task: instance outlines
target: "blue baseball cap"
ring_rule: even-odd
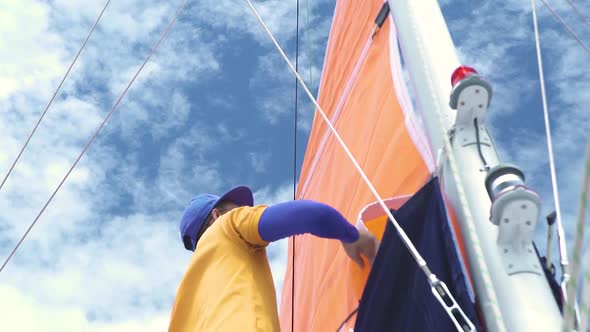
[[[203,194],[193,197],[189,204],[185,209],[180,224],[180,228],[181,238],[186,249],[192,251],[196,249],[197,236],[207,217],[216,205],[221,201],[228,200],[240,206],[253,206],[253,195],[251,189],[245,186],[239,186],[231,189],[221,196],[209,194]]]

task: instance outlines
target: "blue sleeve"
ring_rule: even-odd
[[[258,226],[259,233],[262,239],[268,242],[272,242],[287,237],[306,233],[310,233],[319,237],[336,239],[346,242],[353,242],[357,240],[359,236],[358,230],[352,225],[335,209],[325,204],[308,200],[296,200],[270,206],[262,213]]]

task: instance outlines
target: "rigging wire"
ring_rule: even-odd
[[[552,14],[567,30],[574,38],[586,51],[586,52],[590,53],[590,49],[578,36],[568,24],[559,16],[545,0],[541,0],[543,3]],[[536,17],[536,13],[534,13],[535,18]]]
[[[15,160],[14,160],[7,173],[0,184],[0,190],[1,190],[17,164],[29,143],[49,109],[60,90],[62,86],[76,62],[91,36],[95,30],[97,26],[108,6],[111,0],[108,0],[105,4],[103,8],[85,39],[67,70],[66,72],[42,113],[19,152]]]
[[[426,264],[424,260],[413,245],[407,235],[399,225],[383,201],[383,200],[362,169],[337,131],[327,117],[323,110],[307,87],[305,83],[301,78],[270,31],[252,4],[250,0],[246,0],[251,9],[271,39],[286,62],[301,84],[305,92],[312,101],[332,133],[341,146],[368,187],[386,213],[386,214],[394,224],[404,242],[409,248],[412,255],[419,266],[423,270],[428,277],[433,275]]]
[[[581,310],[580,319],[580,326],[579,331],[588,331],[588,327],[590,319],[590,251],[587,251],[585,257],[585,264],[586,270],[583,275],[583,288],[581,296],[581,300],[582,302],[580,306]],[[588,165],[586,169],[587,171],[586,176],[588,176],[589,171]],[[588,205],[586,200],[585,206],[587,209]]]
[[[584,21],[584,23],[590,27],[590,20],[588,20],[585,16],[571,0],[566,0],[574,10],[579,17]]]
[[[298,83],[296,78],[295,80],[295,101],[294,124],[294,140],[293,173],[293,199],[296,200],[297,172],[297,144],[298,110]],[[294,306],[295,284],[295,242],[296,236],[292,236],[292,274],[291,297],[291,331],[294,331]],[[310,85],[312,83],[311,49],[309,27],[310,26],[309,19],[309,0],[306,1],[307,45],[309,66]],[[296,45],[295,68],[298,72],[299,64],[299,28],[300,6],[300,1],[296,0]]]
[[[177,11],[166,29],[152,49],[144,61],[116,101],[112,108],[82,151],[79,155],[76,160],[61,181],[50,197],[26,231],[0,268],[1,273],[5,267],[39,219],[67,179],[96,138],[106,123],[112,115],[123,98],[140,73],[171,29],[176,20],[188,1],[189,0],[183,0],[182,4]]]
[[[313,62],[312,61],[311,49],[310,32],[310,25],[309,4],[309,0],[306,0],[306,21],[307,49],[307,54],[309,66],[309,85],[313,88],[312,66]]]
[[[354,310],[350,312],[346,318],[341,323],[336,331],[336,332],[340,332],[345,325],[358,311],[359,310],[359,306],[357,306]]]
[[[294,134],[293,175],[293,200],[296,200],[296,189],[297,167],[297,133],[298,111],[298,83],[296,78],[295,81],[295,100],[294,123]],[[294,332],[294,307],[295,285],[295,260],[296,240],[296,236],[292,235],[292,268],[291,291],[291,332]],[[296,65],[295,70],[298,71],[299,65],[299,19],[300,1],[296,0],[296,52],[295,59]]]
[[[293,167],[293,199],[296,200],[296,175],[297,169],[296,165],[297,157],[297,132],[298,110],[298,83],[296,78],[295,81],[295,100],[294,123],[294,144]],[[300,1],[296,0],[296,38],[295,45],[296,43],[295,58],[295,66],[297,73],[299,66],[299,19]]]
[[[548,110],[541,50],[535,0],[531,0],[533,19],[535,43],[541,92],[543,112],[546,132],[548,153],[552,187],[553,197],[555,206],[557,229],[558,239],[559,243],[560,261],[562,272],[561,290],[564,298],[566,309],[564,329],[571,324],[573,324],[573,313],[571,309],[575,306],[575,297],[567,297],[572,292],[567,290],[567,285],[570,280],[565,233],[562,222],[559,194],[558,191],[552,140],[551,130]],[[565,23],[553,11],[544,0],[541,0],[554,15],[565,25]]]
[[[248,5],[271,40],[283,58],[302,86],[302,87],[315,106],[317,111],[320,115],[369,189],[395,228],[402,241],[412,256],[414,260],[426,276],[434,295],[441,304],[449,317],[454,323],[458,330],[462,329],[458,326],[457,315],[468,321],[471,326],[464,326],[461,328],[469,328],[473,326],[453,298],[445,283],[436,276],[429,268],[427,264],[405,232],[394,217],[375,188],[372,183],[354,157],[348,147],[332,124],[323,110],[291,63],[286,55],[254,7],[250,0],[246,0]],[[496,318],[497,330],[502,332],[506,331],[497,305],[494,305],[494,311]],[[494,296],[493,302],[498,303]],[[446,143],[450,144],[447,137]],[[486,284],[490,284],[489,280]]]
[[[294,135],[293,178],[293,200],[297,199],[296,198],[297,174],[297,137],[298,115],[298,83],[296,78],[295,80],[295,103],[294,126]],[[291,331],[294,332],[294,306],[295,284],[295,245],[296,236],[292,236],[292,274],[291,297]],[[309,0],[306,0],[306,19],[307,27],[306,31],[307,37],[308,62],[310,62],[309,69],[310,86],[312,83],[311,48],[309,26],[310,26],[309,19]],[[296,8],[296,54],[295,58],[296,64],[296,71],[298,71],[299,63],[299,28],[300,6],[300,1],[296,1],[297,10]]]
[[[481,270],[481,274],[483,289],[486,294],[487,303],[484,304],[490,307],[491,313],[494,319],[487,325],[494,324],[493,330],[503,332],[507,331],[501,311],[499,307],[497,297],[486,261],[485,260],[478,233],[475,227],[475,219],[471,211],[466,193],[459,173],[458,164],[448,135],[443,134],[443,150],[446,154],[450,168],[450,172],[456,185],[456,191],[460,208],[464,215],[464,224],[467,230],[466,234],[473,246],[473,259],[477,268]],[[434,108],[439,123],[439,127],[444,128],[444,120],[443,115],[438,108]]]
[[[550,169],[554,202],[556,210],[556,218],[558,231],[558,235],[560,239],[559,247],[561,256],[561,263],[565,275],[568,263],[567,259],[565,237],[565,233],[563,229],[560,204],[555,167],[551,129],[548,111],[547,100],[541,50],[536,9],[535,0],[531,0],[533,17],[534,30],[538,68],[541,92],[543,112],[545,124]]]
[[[485,306],[489,307],[491,317],[490,321],[485,320],[488,326],[493,325],[493,330],[503,332],[507,331],[500,308],[498,304],[498,300],[480,242],[478,233],[475,227],[475,220],[472,214],[461,176],[459,173],[458,164],[448,135],[441,133],[443,144],[442,152],[446,152],[451,175],[456,186],[456,191],[459,202],[459,206],[463,213],[464,217],[464,225],[466,229],[466,236],[472,244],[472,257],[477,269],[481,270],[481,278],[482,288],[485,294],[480,300]],[[440,109],[436,107],[434,109],[440,128],[445,128],[445,120]],[[410,6],[409,10],[416,11],[421,9],[413,2],[409,2]],[[433,81],[429,81],[430,86],[434,85]]]
[[[586,215],[586,211],[588,207],[588,192],[590,188],[590,136],[587,143],[586,158],[584,169],[583,183],[580,198],[576,234],[577,234],[573,251],[573,260],[571,268],[571,281],[567,296],[568,299],[573,299],[578,292],[578,278],[580,271],[582,256]],[[579,327],[579,331],[586,331],[588,319],[588,300],[590,300],[587,296],[581,296],[581,307],[582,311],[579,321],[583,324]],[[564,329],[572,326],[575,310],[573,306],[568,304],[566,308]],[[587,271],[584,275],[584,284],[583,291],[587,293],[590,289],[590,265],[586,264]]]

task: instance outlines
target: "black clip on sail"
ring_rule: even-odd
[[[420,268],[426,275],[431,287],[433,293],[437,299],[442,305],[459,332],[469,332],[476,331],[475,327],[459,306],[443,281],[439,280],[430,270],[425,261],[414,246],[412,242],[387,208],[382,200],[380,200],[381,205],[386,212],[389,218],[389,222],[392,222],[404,244],[408,249]],[[279,51],[291,70],[303,86],[307,94],[314,104],[322,117],[357,169],[360,173],[375,196],[380,199],[379,195],[344,142],[325,114],[321,107],[317,102],[289,60],[256,10],[253,6],[250,0],[246,0],[250,8]],[[377,23],[373,29],[375,31],[380,27],[379,23],[383,24],[389,12],[389,4],[385,2],[376,20]]]
[[[426,262],[422,257],[414,246],[411,240],[396,220],[391,218],[393,215],[393,211],[389,210],[391,215],[388,219],[395,227],[401,240],[415,260],[418,266],[424,273],[430,285],[431,290],[433,294],[439,302],[459,332],[475,332],[477,331],[474,325],[461,308],[444,282],[437,277],[429,268]]]
[[[379,28],[381,28],[390,12],[390,8],[388,2],[384,2],[376,18],[375,19],[375,25],[373,28],[371,32],[371,39],[372,39]]]

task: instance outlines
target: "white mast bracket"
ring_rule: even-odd
[[[481,171],[482,155],[485,159],[484,168],[495,167],[501,162],[492,140],[490,148],[484,145],[462,147],[455,137],[450,145],[447,140],[449,129],[463,126],[472,130],[479,129],[488,106],[491,93],[482,79],[479,84],[460,84],[463,79],[475,83],[479,75],[475,69],[462,65],[440,8],[438,0],[388,0],[396,30],[392,38],[399,38],[406,69],[414,87],[422,111],[422,119],[433,151],[444,149],[443,166],[440,170],[443,189],[448,200],[447,206],[455,212],[462,232],[461,237],[469,265],[477,301],[483,317],[484,329],[491,332],[517,331],[522,332],[560,331],[563,323],[563,318],[546,278],[535,273],[506,274],[505,260],[499,250],[498,235],[500,228],[490,222],[491,205],[493,201],[482,183],[486,182],[487,174]],[[490,177],[490,187],[494,193],[513,187],[512,182],[523,182],[517,171]],[[466,104],[460,105],[464,94],[468,97],[477,85],[488,93],[487,99],[466,99]],[[493,214],[501,217],[503,209],[499,200]],[[462,106],[472,106],[465,110]],[[526,234],[519,234],[524,239]],[[478,126],[474,126],[476,118]]]
[[[458,146],[465,147],[471,145],[475,145],[479,144],[488,147],[492,147],[492,140],[488,134],[487,130],[484,125],[479,125],[479,142],[478,142],[473,123],[467,125],[459,125],[455,127],[451,134],[451,139],[455,141]]]
[[[450,131],[450,140],[456,146],[465,148],[471,145],[475,145],[480,155],[483,166],[479,171],[487,171],[490,167],[487,161],[485,150],[491,150],[493,147],[492,140],[488,133],[484,123],[486,112],[491,100],[492,88],[490,84],[475,73],[453,82],[454,85],[451,91],[449,105],[451,108],[456,110],[456,116],[455,123]]]
[[[539,216],[540,208],[540,200],[537,194],[525,186],[517,186],[498,195],[492,203],[491,210],[491,222],[498,227],[497,245],[507,274],[512,275],[519,273],[534,273],[542,276],[544,272],[542,270],[541,265],[532,243],[535,227]]]
[[[485,114],[490,103],[492,94],[492,89],[491,85],[476,74],[474,74],[463,79],[456,84],[451,91],[449,105],[453,109],[457,110],[457,115],[455,123],[456,126],[464,126],[473,124],[473,118],[477,118],[479,124],[483,124],[485,119]]]

